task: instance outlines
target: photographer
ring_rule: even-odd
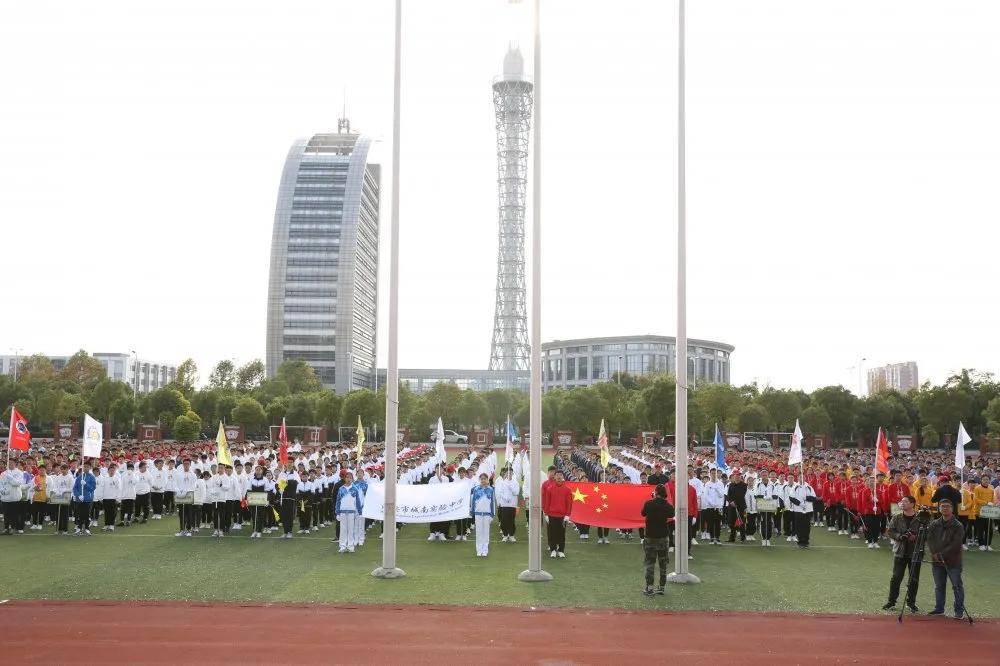
[[[674,507],[668,503],[666,487],[662,484],[658,484],[655,489],[653,498],[645,502],[641,514],[645,519],[645,538],[643,543],[645,574],[645,585],[644,594],[650,596],[654,594],[653,586],[654,572],[657,561],[659,562],[659,584],[654,593],[663,595],[666,581],[666,577],[668,538],[668,521],[675,516]]]
[[[945,499],[939,503],[940,517],[932,522],[928,528],[927,545],[931,555],[932,569],[935,585],[935,607],[928,615],[944,615],[946,580],[951,580],[954,596],[954,617],[958,620],[963,619],[965,613],[964,600],[964,588],[961,576],[962,570],[962,545],[964,538],[964,528],[954,515],[954,507],[950,500]]]
[[[914,584],[912,590],[907,590],[906,606],[913,613],[919,612],[915,602],[919,579],[919,570],[913,570],[912,557],[920,525],[915,509],[916,500],[908,494],[898,502],[903,512],[892,517],[887,528],[887,533],[893,544],[893,566],[888,601],[882,608],[889,611],[895,607],[899,595],[901,582],[906,571],[910,569]]]

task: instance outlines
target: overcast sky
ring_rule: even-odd
[[[732,380],[810,389],[839,382],[857,391],[857,366],[915,359],[924,378],[940,380],[961,366],[1000,371],[997,251],[1000,239],[1000,3],[993,0],[690,0],[688,11],[689,336],[733,343]],[[6,314],[0,317],[0,352],[138,351],[142,357],[174,362],[193,356],[204,380],[217,360],[263,358],[269,245],[279,178],[288,147],[296,138],[335,129],[345,94],[353,128],[382,139],[373,156],[383,167],[380,365],[385,364],[392,95],[392,0],[32,2],[3,4],[0,17],[0,218],[5,242]],[[673,335],[675,326],[676,118],[676,2],[659,0],[544,0],[543,339],[654,333]],[[529,13],[518,18],[503,0],[405,0],[401,218],[400,366],[485,368],[491,339],[496,257],[496,167],[491,85],[510,39],[520,39],[530,66]]]

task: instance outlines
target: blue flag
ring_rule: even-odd
[[[514,442],[518,440],[516,428],[512,422],[508,414],[506,428],[506,437],[509,442]]]
[[[720,431],[716,423],[715,430],[714,444],[715,452],[715,462],[720,471],[727,472],[728,474],[729,468],[725,461],[724,445],[722,440]]]

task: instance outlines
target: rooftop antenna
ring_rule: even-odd
[[[347,98],[346,89],[346,85],[343,90],[342,114],[338,120],[338,133],[350,133],[350,123],[347,117],[346,108],[346,102]]]

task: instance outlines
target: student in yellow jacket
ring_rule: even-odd
[[[973,495],[977,517],[976,522],[976,535],[980,551],[993,551],[992,546],[993,528],[992,521],[981,517],[981,513],[982,507],[992,503],[994,497],[994,493],[987,477],[983,476],[973,491]]]
[[[965,528],[965,543],[963,543],[963,550],[967,550],[966,543],[972,541],[977,514],[977,509],[974,496],[973,489],[975,485],[971,479],[962,484],[961,493],[962,500],[958,512],[958,518]]]
[[[921,469],[917,479],[911,486],[911,494],[916,500],[918,510],[925,508],[930,509],[932,506],[932,498],[935,488],[930,482],[928,478],[926,469]]]

